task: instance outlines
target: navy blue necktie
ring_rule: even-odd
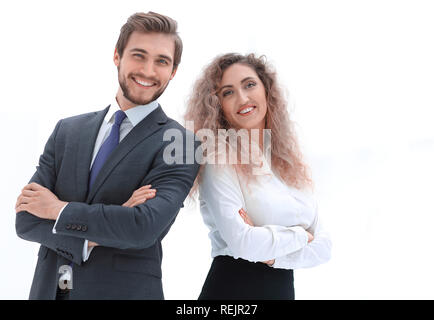
[[[105,162],[109,156],[119,143],[120,130],[120,126],[123,120],[125,119],[126,115],[122,110],[115,111],[115,121],[111,129],[110,134],[101,146],[97,154],[93,164],[90,172],[89,185],[89,190],[94,182],[99,172],[103,166]]]

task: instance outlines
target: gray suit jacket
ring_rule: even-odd
[[[16,214],[16,232],[20,238],[40,243],[39,256],[30,293],[29,299],[54,299],[58,285],[59,267],[72,264],[72,282],[73,288],[70,292],[70,299],[164,299],[161,278],[162,247],[161,241],[170,228],[191,188],[199,168],[197,161],[192,164],[186,164],[186,152],[195,152],[198,142],[190,146],[185,142],[188,134],[192,140],[193,133],[189,132],[177,122],[167,117],[160,106],[131,130],[112,153],[99,173],[90,191],[88,189],[89,170],[95,141],[101,124],[108,109],[76,116],[59,121],[50,137],[40,158],[36,172],[30,180],[50,189],[61,200],[69,202],[62,213],[56,227],[57,234],[51,233],[55,221],[38,218],[24,211]],[[166,164],[163,157],[165,147],[174,141],[163,141],[163,134],[168,129],[178,129],[182,134],[183,160],[181,164]],[[136,189],[149,183],[157,190],[156,197],[134,208],[122,207]],[[85,239],[98,243],[86,262],[82,262],[82,252]]]

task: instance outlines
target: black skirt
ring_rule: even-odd
[[[235,259],[229,256],[216,256],[213,261],[200,295],[198,300],[232,300],[236,299],[241,300],[294,300],[294,291],[293,270],[289,270],[273,268],[261,262],[254,263],[241,259]]]

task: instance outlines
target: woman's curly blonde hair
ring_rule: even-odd
[[[216,93],[225,70],[230,66],[236,63],[242,64],[250,67],[255,71],[265,87],[267,107],[265,129],[270,129],[272,134],[271,145],[271,167],[274,172],[279,174],[281,179],[288,185],[301,190],[312,186],[312,182],[309,169],[304,162],[295,133],[294,124],[290,119],[283,93],[276,80],[276,73],[266,61],[265,56],[257,57],[253,54],[244,55],[232,53],[217,56],[204,70],[200,78],[195,82],[192,93],[187,101],[187,110],[184,117],[184,121],[193,121],[195,134],[199,129],[210,129],[217,138],[219,129],[231,129],[230,123],[226,120],[218,97]],[[249,179],[253,177],[250,165],[235,165],[238,171]],[[189,196],[196,194],[201,177],[201,168]]]

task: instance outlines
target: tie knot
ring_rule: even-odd
[[[115,121],[114,125],[120,126],[120,125],[125,118],[126,116],[125,112],[121,111],[123,110],[119,110],[115,112]]]

